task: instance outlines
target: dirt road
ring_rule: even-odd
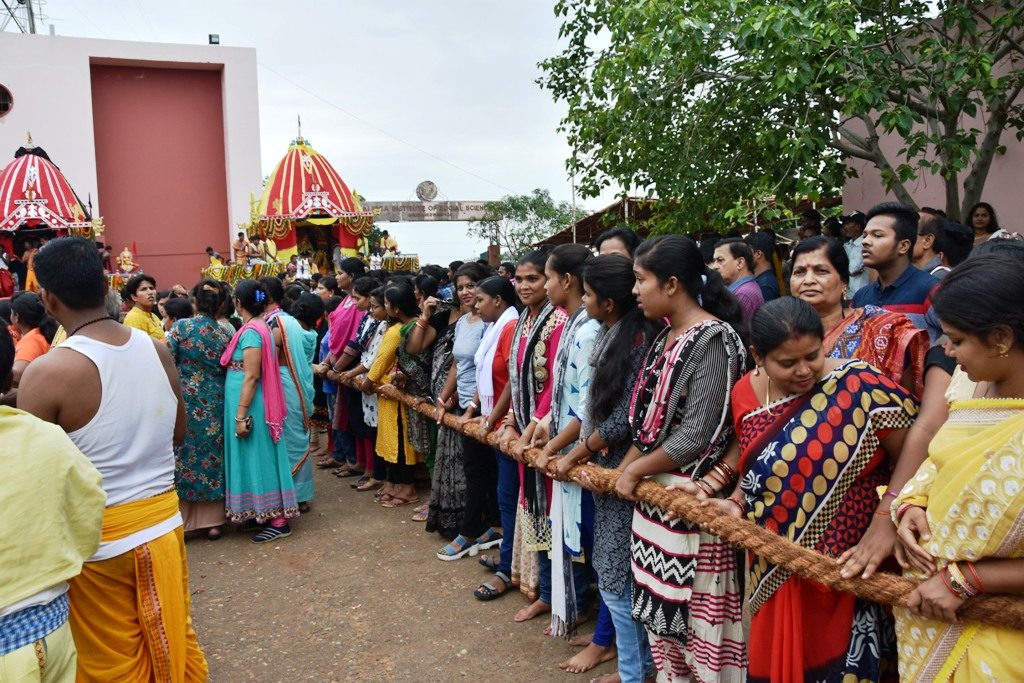
[[[544,618],[516,625],[511,617],[527,601],[517,592],[488,603],[477,602],[471,592],[488,574],[473,558],[443,563],[433,556],[444,541],[411,520],[411,508],[384,509],[372,503],[372,494],[355,492],[347,486],[352,479],[339,480],[325,472],[317,472],[314,510],[293,524],[294,534],[278,543],[258,546],[250,543],[249,534],[229,533],[215,543],[199,538],[188,541],[194,619],[215,683],[242,681],[515,681],[576,683],[615,669],[609,663],[585,674],[573,675],[559,671],[555,665],[577,651],[562,641],[543,636]]]

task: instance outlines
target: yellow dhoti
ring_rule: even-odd
[[[184,545],[183,528],[179,527],[113,558],[85,563],[81,574],[70,582],[71,625],[78,652],[78,682],[85,683],[115,681],[133,682],[152,681],[207,681],[208,668],[191,621],[187,561]],[[107,508],[104,516],[102,542],[111,542],[146,529],[177,514],[178,498],[173,490],[156,497]]]

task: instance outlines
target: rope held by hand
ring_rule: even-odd
[[[839,564],[833,559],[801,546],[747,520],[726,516],[711,507],[702,506],[696,498],[682,491],[670,490],[652,481],[640,481],[633,494],[639,500],[676,515],[737,546],[761,556],[792,573],[864,599],[889,606],[906,606],[906,599],[917,584],[915,580],[880,571],[867,579],[841,577]],[[997,626],[1024,629],[1024,600],[1010,595],[984,594],[967,601],[957,612],[961,619]],[[593,492],[614,495],[619,471],[588,464],[572,467],[568,476],[581,486]],[[442,417],[444,426],[487,444],[513,458],[509,444],[499,443],[496,433],[484,433],[475,425],[461,425],[453,414],[445,413]],[[389,385],[376,387],[376,394],[396,401],[432,419],[436,419],[437,408],[423,398],[411,396]],[[531,467],[539,453],[539,449],[528,448],[520,460]],[[344,381],[345,386],[353,387],[352,382]]]

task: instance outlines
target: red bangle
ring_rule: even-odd
[[[891,511],[881,508],[875,510],[874,515],[878,516],[891,517]]]
[[[951,584],[947,575],[947,571],[948,570],[944,569],[938,573],[944,584],[951,594],[962,601],[965,597],[955,590]]]
[[[705,478],[710,478],[715,481],[715,483],[719,484],[724,487],[728,482],[723,480],[717,471],[711,470],[704,475]]]
[[[730,501],[737,505],[737,506],[741,511],[741,515],[745,515],[746,510],[745,505],[735,498],[730,496],[725,499],[728,501]]]
[[[903,503],[897,510],[896,518],[898,522],[902,520],[902,518],[909,509],[916,506],[908,503]]]
[[[976,587],[980,593],[985,591],[979,575],[976,570],[975,566],[973,562],[968,562],[964,564],[967,567],[968,571],[973,578],[976,584]]]
[[[710,484],[702,479],[693,480],[695,485],[710,498],[714,498],[715,492],[713,488],[712,488]]]

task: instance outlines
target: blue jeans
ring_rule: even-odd
[[[512,558],[515,530],[516,509],[518,504],[519,479],[517,463],[509,457],[498,451],[494,451],[498,467],[497,496],[500,520],[503,530],[503,535],[500,547],[499,561],[496,573],[501,575],[506,580],[510,582]]]
[[[619,595],[605,590],[600,591],[601,598],[610,613],[614,626],[618,660],[618,672],[623,683],[640,683],[647,677],[653,675],[654,665],[646,630],[640,622],[632,619],[631,612],[631,584],[627,581],[623,594]]]
[[[336,462],[341,463],[356,464],[356,452],[355,439],[347,431],[333,430],[334,440],[334,448],[332,456]]]
[[[336,398],[336,393],[325,393],[326,398],[329,421],[333,429],[333,423],[334,419]]]
[[[614,624],[609,609],[599,595],[599,605],[592,642],[594,644],[607,649],[616,643],[616,633]]]

